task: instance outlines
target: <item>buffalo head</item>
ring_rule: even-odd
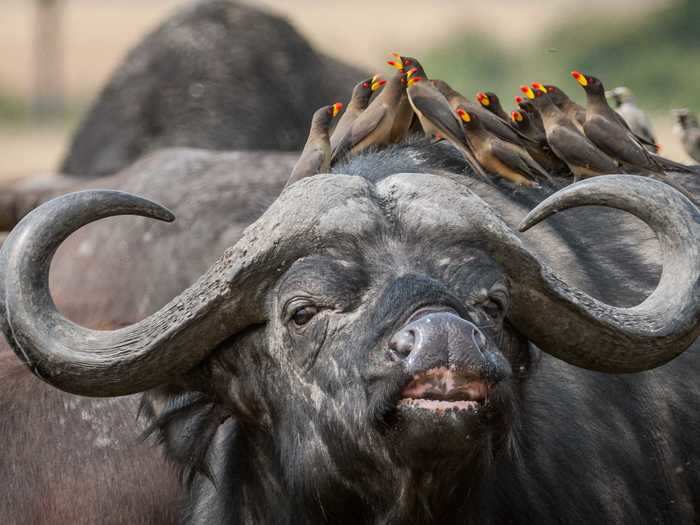
[[[55,309],[47,285],[50,260],[61,241],[84,224],[112,215],[135,214],[171,221],[168,210],[132,195],[107,190],[71,194],[45,204],[26,217],[5,242],[0,258],[2,330],[18,355],[42,379],[66,391],[91,396],[123,395],[175,383],[215,398],[219,412],[235,417],[251,435],[259,456],[287,458],[275,472],[289,484],[312,484],[314,494],[328,481],[342,491],[354,471],[368,473],[398,465],[411,469],[438,464],[462,474],[508,443],[510,420],[531,359],[530,344],[580,367],[609,372],[645,371],[668,361],[689,346],[700,331],[699,211],[684,197],[663,183],[634,176],[607,176],[580,182],[550,197],[524,218],[523,230],[559,211],[575,206],[598,205],[624,209],[646,222],[657,235],[665,258],[658,288],[639,306],[622,308],[605,304],[561,281],[525,247],[503,221],[456,177],[400,173],[373,183],[359,176],[320,175],[294,183],[197,282],[156,313],[134,325],[114,331],[90,331],[67,320]],[[366,490],[372,491],[372,476],[366,476]]]

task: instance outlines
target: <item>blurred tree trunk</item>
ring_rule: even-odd
[[[32,96],[32,114],[38,118],[45,118],[62,114],[64,109],[63,45],[63,38],[62,29],[64,0],[35,0],[35,20],[33,53],[34,57],[34,88]]]

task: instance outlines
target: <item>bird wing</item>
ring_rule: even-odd
[[[521,173],[529,175],[533,177],[536,175],[528,165],[518,151],[511,145],[500,141],[493,141],[491,147],[491,153],[501,162],[510,168]]]
[[[377,128],[385,117],[387,116],[389,109],[385,104],[371,108],[372,111],[365,110],[355,121],[351,129],[350,135],[351,147],[355,146],[364,139]]]
[[[520,144],[521,142],[519,137],[523,135],[501,119],[489,111],[481,107],[480,107],[474,111],[481,120],[485,129],[502,140],[515,144]],[[525,140],[535,142],[528,138]]]
[[[357,118],[354,116],[350,117],[346,111],[336,125],[330,136],[331,151],[334,152],[345,139],[349,132],[353,122]]]
[[[448,133],[457,139],[464,141],[464,134],[461,127],[448,102],[439,92],[422,94],[420,91],[413,90],[409,95],[416,110],[420,112],[427,119],[444,135]]]
[[[596,146],[609,155],[624,162],[641,167],[653,167],[656,163],[649,157],[648,152],[634,136],[628,128],[617,125],[617,123],[600,116],[596,115],[587,119],[584,128],[585,134]]]
[[[333,162],[348,152],[377,128],[388,112],[388,107],[384,104],[372,105],[365,110],[355,119],[347,133],[341,138],[337,142],[331,152],[331,161]]]
[[[533,178],[541,177],[551,182],[552,179],[550,175],[538,162],[533,159],[525,149],[511,144],[506,143],[496,144],[492,145],[492,152],[494,156],[504,164],[520,172],[528,175]]]
[[[517,136],[522,140],[526,142],[530,143],[534,145],[539,145],[539,142],[535,139],[531,137],[524,133],[520,130],[507,122],[504,123],[510,128],[510,129],[514,131]]]
[[[571,166],[576,166],[589,167],[601,173],[614,173],[618,171],[616,162],[598,148],[588,139],[580,133],[576,129],[563,126],[556,126],[547,135],[548,141],[554,153]]]
[[[305,148],[294,167],[287,183],[289,185],[298,180],[320,173],[322,169],[325,169],[324,163],[325,164],[327,152],[323,151],[323,149],[314,147],[315,148]]]

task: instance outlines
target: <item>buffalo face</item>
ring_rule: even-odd
[[[495,428],[497,443],[504,443],[515,395],[512,369],[524,370],[528,357],[527,346],[506,321],[510,302],[508,281],[499,265],[483,252],[442,238],[429,243],[431,258],[423,245],[403,244],[382,234],[361,240],[367,252],[333,246],[329,254],[306,257],[295,261],[278,281],[268,303],[270,321],[260,329],[259,346],[246,357],[259,362],[264,354],[266,363],[240,365],[242,345],[235,344],[219,353],[221,378],[227,370],[244,370],[257,376],[255,381],[242,381],[238,374],[231,375],[219,393],[222,398],[249,399],[252,405],[238,408],[242,413],[255,413],[257,421],[267,421],[279,443],[288,435],[309,443],[355,443],[366,450],[355,454],[388,454],[408,464],[437,460],[456,455],[466,459],[482,448],[493,450],[492,434]],[[239,385],[248,383],[266,385],[262,390],[242,396]]]

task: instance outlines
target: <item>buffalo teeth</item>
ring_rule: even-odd
[[[405,407],[418,408],[439,412],[450,410],[467,411],[477,412],[481,404],[477,401],[472,401],[464,400],[452,401],[425,399],[402,398],[399,402],[399,406]]]

